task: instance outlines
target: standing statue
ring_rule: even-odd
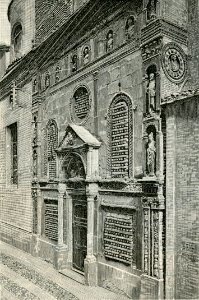
[[[149,113],[154,112],[155,110],[156,102],[155,104],[156,96],[156,82],[155,75],[154,73],[150,73],[149,76],[147,88],[148,98]]]
[[[129,17],[127,20],[126,27],[126,35],[127,39],[131,39],[134,35],[134,19],[133,17]]]
[[[155,176],[155,166],[156,150],[155,143],[154,139],[153,132],[150,132],[148,136],[148,140],[147,155],[147,174],[150,176]]]
[[[109,31],[107,35],[107,40],[106,47],[107,51],[111,51],[113,48],[113,32],[111,31]]]

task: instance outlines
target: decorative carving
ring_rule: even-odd
[[[51,200],[46,200],[46,199],[44,200],[45,204],[44,221],[44,230],[45,236],[51,240],[56,241],[58,241],[58,206],[57,201]]]
[[[47,127],[47,141],[48,147],[47,145],[48,161],[48,165],[49,177],[52,178],[56,177],[56,154],[55,150],[57,149],[58,143],[58,132],[57,125],[55,121],[56,120],[49,120]]]
[[[155,146],[154,135],[152,131],[148,134],[148,139],[147,156],[147,175],[150,176],[155,176],[155,168],[156,152],[156,148]]]
[[[38,132],[37,134],[38,126],[37,117],[35,114],[33,121],[33,136],[32,143],[33,141],[33,146],[36,146],[37,144],[37,139],[38,137],[37,136]]]
[[[158,208],[159,204],[159,201],[157,197],[143,197],[142,200],[142,204],[144,208]]]
[[[99,185],[102,190],[104,189],[107,190],[117,190],[130,192],[135,193],[142,193],[142,185],[140,183],[136,183],[125,181],[112,180],[108,180],[106,181],[100,182]]]
[[[132,105],[131,100],[127,96],[123,94],[118,94],[113,100],[110,106],[108,115],[109,129],[109,143],[110,147],[109,154],[109,164],[112,178],[122,178],[129,177],[132,173],[132,151],[128,151],[132,146]]]
[[[158,279],[159,275],[159,212],[157,211],[153,211],[153,276],[157,277]]]
[[[173,43],[168,43],[163,47],[162,52],[162,63],[163,69],[166,75],[170,80],[176,82],[182,82],[186,74],[187,68],[187,63],[186,56],[184,52],[177,44]]]
[[[89,54],[90,51],[88,46],[86,46],[83,51],[83,62],[84,66],[86,64],[90,61],[90,52]]]
[[[104,223],[104,253],[105,257],[111,259],[119,261],[128,264],[136,264],[136,215],[134,211],[133,216],[126,216],[118,215],[118,217],[112,216],[106,216]]]
[[[80,86],[75,92],[73,98],[72,98],[70,103],[71,113],[71,118],[75,123],[80,124],[86,122],[89,115],[91,105],[90,104],[90,98],[89,93],[86,87],[84,86]]]
[[[150,58],[155,55],[158,55],[160,53],[162,46],[162,38],[156,38],[156,39],[142,46],[142,56],[143,60],[149,59]]]
[[[37,151],[35,148],[33,151],[33,177],[36,177],[37,175]]]
[[[150,213],[148,209],[145,209],[144,212],[144,272],[147,274],[149,274],[150,255],[149,248],[149,244],[150,232],[149,223]]]
[[[150,21],[155,19],[156,17],[156,6],[157,0],[149,0],[147,6],[147,20]]]
[[[131,17],[127,17],[129,18],[127,19],[125,28],[126,34],[126,39],[128,40],[132,39],[133,36],[134,38],[135,30],[135,21],[133,16],[129,16]]]
[[[113,31],[111,30],[109,30],[107,34],[106,43],[106,50],[107,52],[112,50],[113,48],[114,43],[113,38]]]
[[[33,208],[33,233],[36,234],[37,232],[37,221],[38,223],[37,217],[38,219],[37,214],[37,190],[32,190],[32,194]]]

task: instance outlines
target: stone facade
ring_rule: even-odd
[[[197,262],[197,220],[193,213],[197,208],[197,183],[198,176],[197,153],[197,132],[198,124],[193,107],[198,100],[197,89],[187,92],[181,92],[197,80],[190,78],[194,63],[189,56],[188,31],[191,25],[185,0],[149,1],[138,2],[128,1],[124,3],[114,0],[108,1],[36,1],[29,11],[36,27],[27,37],[33,39],[32,48],[21,47],[26,56],[12,62],[0,83],[1,142],[0,155],[2,160],[0,177],[1,185],[2,239],[51,263],[59,272],[76,271],[83,274],[87,285],[99,285],[134,299],[170,299],[184,297],[197,298],[197,287],[191,290],[181,284],[192,273],[183,269],[180,261],[175,261],[175,254],[180,253],[179,260],[194,269],[193,283],[198,273],[193,262]],[[17,17],[23,16],[25,2],[13,0],[8,8],[11,25],[16,23]],[[10,126],[17,123],[17,153],[14,146]],[[25,32],[19,26],[16,37],[21,35],[21,42],[26,40]],[[17,183],[13,184],[12,174],[14,166],[17,171]],[[17,156],[17,167],[12,165],[13,155]],[[185,254],[191,252],[189,261],[184,262]],[[23,8],[16,13],[14,8],[17,4]],[[188,142],[188,136],[193,130],[194,134]],[[185,198],[190,192],[190,202]],[[26,15],[24,22],[31,19]],[[185,107],[183,98],[188,99]],[[194,173],[188,168],[193,165]],[[18,51],[18,43],[13,50]],[[195,61],[197,56],[193,50]]]

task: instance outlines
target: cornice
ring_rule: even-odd
[[[161,100],[161,104],[162,106],[174,103],[175,102],[181,101],[184,100],[188,100],[193,97],[199,100],[199,87],[196,89],[190,90],[179,92],[180,93],[175,93],[165,97]]]
[[[152,22],[151,22],[146,26],[142,28],[141,33],[141,40],[142,46],[158,37],[168,36],[169,37],[174,41],[182,44],[187,45],[187,30],[184,28],[163,19],[157,19]]]

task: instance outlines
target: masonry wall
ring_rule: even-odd
[[[32,233],[32,210],[31,187],[31,166],[32,162],[31,141],[31,92],[31,85],[27,84],[24,89],[18,92],[17,100],[18,104],[13,107],[9,102],[9,97],[1,99],[0,104],[0,158],[1,162],[0,167],[0,193],[1,207],[0,211],[1,227],[1,237],[3,241],[5,241],[22,249],[28,251],[30,246],[29,241],[30,237],[29,233]],[[10,174],[11,165],[10,148],[10,142],[7,127],[16,122],[17,122],[18,130],[18,184],[16,185],[11,183]]]
[[[186,27],[187,25],[187,1],[185,0],[165,0],[161,2],[162,10],[162,14],[164,18],[171,22],[181,26]]]
[[[199,203],[199,189],[198,185],[199,179],[199,153],[198,149],[199,141],[199,137],[198,98],[192,99],[167,107],[167,171],[166,216],[166,299],[198,299],[199,295],[198,284],[199,268],[198,270],[199,254],[199,221],[198,217]]]
[[[13,40],[13,28],[17,23],[21,23],[22,27],[22,46],[20,51],[20,55],[22,56],[30,51],[32,48],[35,32],[35,4],[34,0],[13,0],[9,6],[8,15],[11,27],[11,43],[10,58],[11,62],[16,58],[14,53]]]

